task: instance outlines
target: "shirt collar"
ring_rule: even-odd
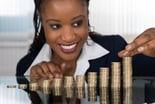
[[[87,42],[88,43],[85,43],[81,54],[77,62],[77,65],[76,70],[74,75],[76,76],[77,75],[84,75],[87,70],[89,67],[90,66],[88,61],[91,60],[93,60],[101,57],[109,53],[110,52],[103,47],[97,43],[93,41],[90,37],[88,37]]]
[[[80,56],[77,62],[77,68],[76,66],[75,76],[78,75],[84,75],[86,71],[89,67],[89,62],[87,61],[91,60],[96,59],[105,55],[109,53],[110,52],[103,47],[97,43],[90,39],[90,38],[88,35],[87,43],[85,43]],[[47,43],[45,44],[44,45],[39,53],[29,68],[25,74],[25,75],[29,75],[30,69],[33,66],[43,61],[50,61],[51,55],[52,54],[50,46]]]

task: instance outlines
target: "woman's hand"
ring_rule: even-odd
[[[132,42],[126,46],[124,50],[123,50],[118,53],[119,57],[132,56],[137,54],[141,54],[139,53],[146,55],[146,56],[155,57],[155,28],[150,28],[146,30],[141,34]]]
[[[42,62],[32,67],[30,73],[30,78],[32,82],[39,81],[37,80],[50,79],[56,77],[58,78],[59,76],[60,78],[63,77],[63,73],[62,73],[65,68],[65,64],[63,62],[63,65],[62,63],[60,67],[57,65],[51,62]]]

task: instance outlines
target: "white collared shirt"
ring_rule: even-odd
[[[97,43],[90,39],[89,35],[88,38],[88,40],[87,38],[89,45],[86,43],[84,45],[80,56],[77,61],[77,65],[74,76],[79,75],[84,75],[86,71],[89,67],[89,63],[88,60],[96,59],[105,55],[109,53],[109,51],[104,48]],[[31,67],[43,61],[51,61],[51,56],[52,54],[50,46],[47,43],[45,44],[44,45],[35,59],[32,63],[31,65],[24,75],[30,75],[30,71]]]

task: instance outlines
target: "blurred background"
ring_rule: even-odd
[[[155,8],[154,3],[155,5],[155,0],[90,0],[90,23],[93,28],[92,29],[103,34],[109,35],[112,34],[119,34],[123,36],[128,42],[131,42],[135,37],[141,33],[146,29],[151,27],[155,27]],[[34,32],[33,23],[33,13],[34,7],[33,0],[0,0],[0,75],[15,75],[17,62],[26,54],[30,44],[31,44],[34,35],[33,30]]]

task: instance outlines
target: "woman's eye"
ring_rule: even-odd
[[[82,20],[75,22],[72,24],[74,27],[78,27],[82,25]]]
[[[54,24],[50,26],[52,27],[51,28],[55,30],[60,28],[62,26],[58,24]]]

